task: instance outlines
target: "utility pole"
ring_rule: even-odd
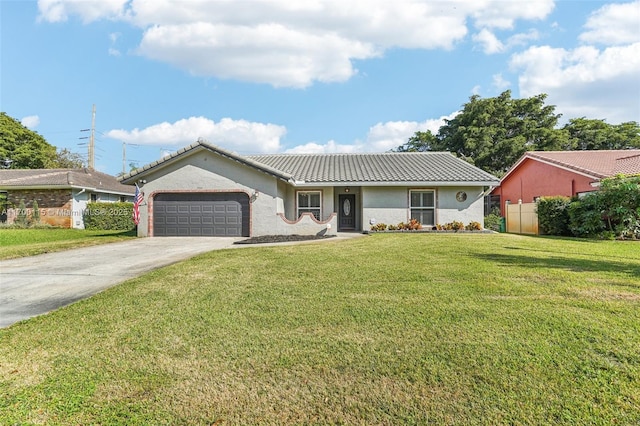
[[[126,143],[127,142],[123,141],[122,146],[122,171],[123,175],[126,174]]]
[[[93,103],[92,112],[92,121],[91,130],[88,149],[88,166],[90,170],[94,170],[95,166],[95,125],[96,107]]]

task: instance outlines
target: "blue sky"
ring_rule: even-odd
[[[491,98],[510,88],[514,97],[527,97],[543,93],[564,119],[579,117],[605,119],[611,124],[640,120],[640,0],[624,2],[531,0],[526,2],[483,0],[431,1],[389,0],[152,0],[70,0],[0,1],[1,37],[0,109],[45,137],[50,144],[86,155],[82,129],[90,128],[92,105],[96,105],[96,169],[115,175],[123,170],[123,143],[127,143],[125,167],[147,164],[200,138],[241,154],[288,152],[380,152],[399,146],[418,130],[437,131],[444,118],[452,117],[473,94]]]

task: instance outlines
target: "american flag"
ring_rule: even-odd
[[[140,190],[137,184],[135,186],[135,193],[133,207],[133,220],[136,226],[138,224],[140,220],[140,210],[139,208],[143,201],[143,194]]]

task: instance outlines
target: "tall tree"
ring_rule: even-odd
[[[594,119],[588,119],[583,117],[571,119],[562,129],[567,132],[568,140],[565,148],[569,150],[602,150],[619,149],[640,148],[640,125],[636,122],[632,121],[614,125],[606,123],[604,120]]]
[[[435,143],[431,145],[431,150],[448,151],[453,152],[482,169],[499,176],[504,174],[527,150],[550,150],[559,149],[566,144],[567,134],[555,128],[561,115],[555,113],[555,106],[543,104],[546,98],[545,94],[523,99],[511,99],[511,91],[505,91],[497,97],[483,99],[477,95],[471,96],[468,103],[464,104],[461,112],[452,119],[446,121],[439,131]]]
[[[10,117],[6,113],[0,112],[0,159],[8,159],[12,160],[11,167],[21,169],[46,168],[55,167],[56,147],[50,144],[39,134],[25,127],[18,121]]]
[[[425,131],[418,131],[412,136],[408,139],[407,143],[397,147],[394,151],[397,152],[417,152],[430,151],[433,144],[437,142],[436,136],[429,130]]]
[[[54,163],[55,163],[54,167],[59,168],[83,168],[85,164],[84,159],[80,154],[72,152],[65,148],[64,148],[57,151]]]
[[[7,159],[12,161],[11,168],[20,169],[65,168],[80,168],[84,167],[83,157],[65,148],[58,150],[37,133],[25,127],[17,120],[2,112],[0,116],[0,161]]]

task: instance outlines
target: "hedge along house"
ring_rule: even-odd
[[[134,188],[130,186],[121,184],[115,177],[104,173],[89,169],[16,169],[12,170],[0,170],[0,214],[6,215],[6,223],[14,223],[21,201],[30,215],[36,200],[40,213],[40,221],[49,225],[70,228],[84,229],[83,213],[88,202],[133,202]]]
[[[147,165],[121,178],[124,184],[139,184],[145,198],[140,208],[139,236],[237,236],[334,234],[338,232],[359,232],[370,229],[371,224],[379,223],[396,224],[416,218],[427,227],[456,220],[465,223],[483,221],[483,197],[487,189],[498,184],[497,178],[448,153],[433,152],[419,153],[343,154],[283,154],[242,156],[200,140],[160,160]]]

